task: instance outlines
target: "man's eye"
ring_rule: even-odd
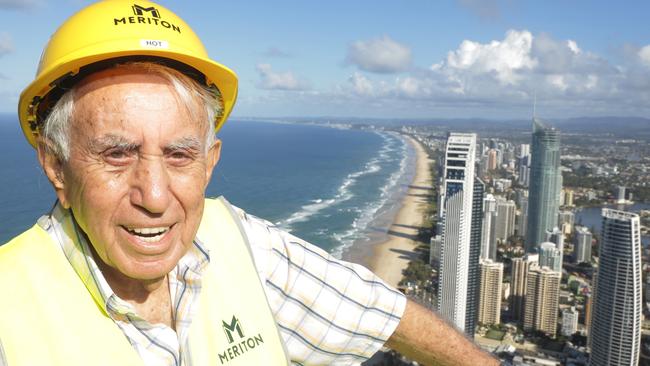
[[[167,158],[173,165],[182,166],[190,163],[193,159],[193,154],[190,153],[186,151],[174,151],[167,154]]]
[[[127,155],[122,151],[114,151],[109,153],[109,157],[111,158],[118,159],[123,158]]]
[[[129,152],[119,149],[114,150],[110,150],[106,151],[103,155],[105,160],[110,164],[115,165],[123,165],[127,164],[130,157]]]

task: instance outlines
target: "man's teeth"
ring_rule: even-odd
[[[153,228],[127,228],[128,231],[133,234],[138,236],[140,240],[147,242],[154,242],[159,241],[170,228],[171,227],[155,227]]]

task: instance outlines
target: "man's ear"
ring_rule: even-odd
[[[57,197],[66,210],[70,206],[66,198],[65,191],[65,182],[63,170],[63,163],[60,158],[55,155],[51,146],[51,141],[42,138],[38,140],[37,145],[38,159],[42,167],[45,174],[55,190]]]
[[[212,173],[220,158],[221,148],[222,144],[220,139],[217,139],[210,149],[208,150],[206,158],[206,188],[209,183],[211,178]]]

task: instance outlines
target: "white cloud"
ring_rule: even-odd
[[[262,89],[277,90],[304,90],[309,89],[308,83],[306,81],[300,80],[290,71],[284,72],[274,72],[270,64],[261,63],[257,65],[257,70],[260,77],[260,83],[258,84]]]
[[[615,65],[600,56],[580,47],[578,41],[569,39],[557,40],[546,34],[534,35],[526,30],[509,30],[502,39],[480,42],[472,40],[463,40],[456,49],[449,51],[446,58],[434,63],[427,69],[411,67],[406,75],[389,78],[356,73],[349,78],[347,84],[340,87],[339,99],[343,100],[356,98],[367,102],[388,104],[397,103],[435,110],[439,108],[454,108],[463,115],[472,115],[473,111],[484,111],[491,108],[496,114],[517,109],[528,113],[535,92],[538,97],[538,101],[548,108],[565,112],[571,110],[573,115],[588,115],[596,113],[642,114],[650,111],[650,74],[643,65],[650,67],[650,45],[633,50],[623,65]]]
[[[650,45],[647,45],[643,47],[638,51],[638,55],[640,59],[643,64],[650,67]]]
[[[14,50],[12,38],[11,37],[8,33],[4,32],[0,32],[0,56],[2,56],[11,52]]]
[[[412,58],[410,48],[393,40],[387,36],[366,41],[358,41],[353,43],[349,46],[346,61],[349,63],[357,65],[360,69],[371,72],[380,73],[395,73],[407,70],[410,67]]]
[[[493,41],[487,44],[483,44],[467,40],[463,41],[457,50],[449,52],[446,62],[446,66],[451,69],[463,70],[466,72],[479,74],[486,73],[493,73],[498,81],[503,84],[516,84],[519,79],[518,73],[520,70],[531,69],[536,65],[536,61],[531,58],[532,34],[527,31],[521,31],[509,30],[504,40],[500,41]]]
[[[351,85],[352,89],[357,95],[364,96],[370,96],[374,95],[375,90],[373,85],[371,81],[367,78],[361,74],[356,71],[353,75],[348,78],[348,81]]]

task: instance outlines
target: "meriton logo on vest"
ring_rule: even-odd
[[[227,363],[249,351],[263,344],[264,342],[260,332],[252,337],[245,338],[243,329],[239,320],[234,314],[230,322],[222,321],[222,326],[227,340],[230,345],[231,346],[218,354],[221,364]]]
[[[133,24],[147,24],[166,28],[181,33],[180,27],[162,19],[159,10],[154,7],[145,7],[135,4],[131,8],[135,16],[131,16],[118,18],[114,18],[114,26]]]

